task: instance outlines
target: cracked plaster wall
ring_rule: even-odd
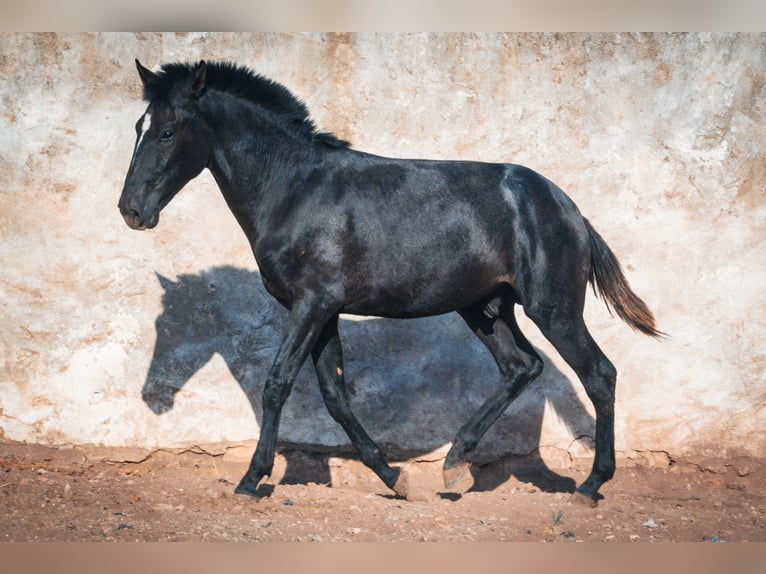
[[[144,110],[133,57],[151,67],[171,60],[233,59],[285,84],[307,103],[318,125],[352,141],[355,148],[383,155],[517,162],[534,168],[564,187],[617,253],[634,288],[650,305],[670,339],[660,343],[632,333],[589,294],[585,314],[593,334],[619,369],[616,438],[620,452],[654,451],[689,457],[765,454],[764,307],[766,130],[764,126],[766,35],[275,34],[5,34],[0,37],[0,251],[4,265],[0,271],[0,440],[151,448],[239,442],[257,438],[261,389],[285,316],[263,291],[247,244],[207,172],[193,182],[167,207],[157,230],[133,233],[122,221],[115,206],[134,141],[133,124]],[[416,454],[442,448],[499,383],[494,363],[455,315],[407,322],[343,319],[347,375],[355,387],[353,407],[372,435],[393,449]],[[522,317],[523,328],[546,357],[546,373],[504,414],[482,443],[480,457],[543,451],[588,457],[593,412],[578,382],[540,334]],[[347,445],[346,437],[324,410],[310,370],[304,369],[286,406],[280,438],[299,445]],[[155,390],[157,411],[168,407],[169,388],[177,390],[172,408],[158,415],[141,400],[144,384]]]

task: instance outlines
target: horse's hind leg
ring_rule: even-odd
[[[343,428],[358,452],[363,463],[374,471],[387,486],[403,497],[407,497],[407,488],[406,477],[401,469],[391,467],[387,464],[383,450],[371,439],[351,410],[344,379],[341,341],[338,332],[338,316],[336,315],[326,325],[312,351],[312,355],[323,400],[330,414]]]
[[[595,408],[596,416],[595,449],[594,461],[591,473],[582,485],[577,488],[572,501],[587,503],[594,506],[600,497],[598,491],[602,484],[612,478],[615,470],[614,437],[614,411],[616,376],[616,369],[591,337],[583,320],[580,305],[566,306],[566,298],[562,297],[558,305],[546,308],[526,309],[530,317],[578,376]]]
[[[481,305],[462,310],[460,314],[471,329],[489,349],[499,368],[503,379],[502,387],[480,407],[470,420],[461,427],[445,459],[443,469],[445,488],[465,490],[473,483],[465,457],[474,450],[482,437],[524,387],[541,373],[543,366],[542,360],[521,332],[516,321],[513,311],[514,303],[508,299],[495,309],[499,316],[493,312],[485,313],[486,307]]]

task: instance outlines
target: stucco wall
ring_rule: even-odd
[[[159,448],[257,439],[261,389],[285,315],[263,291],[248,245],[207,172],[188,186],[166,210],[157,230],[140,233],[127,229],[115,207],[134,141],[133,124],[144,110],[133,58],[150,67],[172,60],[232,59],[284,84],[306,102],[319,126],[353,142],[355,148],[389,156],[509,161],[535,168],[565,189],[617,253],[635,290],[648,302],[669,339],[660,343],[633,333],[590,294],[585,311],[591,331],[618,368],[617,447],[622,455],[651,450],[692,458],[738,454],[766,456],[766,387],[764,379],[765,195],[766,156],[765,35],[517,35],[135,34],[0,35],[0,254],[0,440]],[[455,315],[414,321],[342,320],[348,376],[355,385],[354,409],[373,436],[397,449],[424,453],[444,445],[498,384],[498,373],[489,355]],[[538,445],[566,456],[588,455],[588,437],[593,435],[592,408],[573,375],[533,326],[522,318],[524,329],[546,357],[547,371],[504,415],[482,445],[483,456],[533,451]],[[311,371],[305,368],[286,407],[280,437],[301,444],[346,445],[347,438],[324,411]],[[144,384],[181,387],[172,410],[153,413],[140,398]]]

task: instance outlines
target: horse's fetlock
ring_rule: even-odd
[[[384,452],[379,448],[375,448],[370,451],[364,451],[360,453],[361,455],[362,461],[367,467],[373,468],[381,465],[382,464],[386,464],[386,457]]]

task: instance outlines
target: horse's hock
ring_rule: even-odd
[[[634,288],[656,312],[659,327],[672,337],[660,344],[634,334],[589,295],[585,316],[592,334],[617,367],[616,444],[618,460],[666,465],[683,459],[707,467],[766,454],[763,370],[764,201],[756,183],[766,176],[763,63],[766,49],[764,35],[350,35],[259,35],[7,34],[0,37],[1,52],[14,55],[0,71],[2,184],[3,308],[0,440],[48,445],[90,445],[146,451],[216,445],[251,449],[260,425],[260,395],[286,316],[266,295],[246,241],[207,173],[186,187],[167,210],[156,233],[128,233],[114,205],[133,149],[133,124],[143,111],[132,59],[234,60],[282,83],[307,103],[318,126],[351,141],[354,148],[382,155],[513,162],[529,165],[563,186],[616,252]],[[373,437],[398,459],[442,459],[456,431],[500,383],[492,358],[455,315],[407,322],[341,317],[340,326],[354,411]],[[545,369],[482,440],[475,459],[482,464],[520,456],[531,465],[561,469],[592,458],[593,410],[574,374],[522,315],[521,326],[543,357]],[[313,373],[304,366],[283,412],[279,438],[292,449],[344,455],[349,441],[324,408]],[[148,409],[155,398],[171,408]]]

